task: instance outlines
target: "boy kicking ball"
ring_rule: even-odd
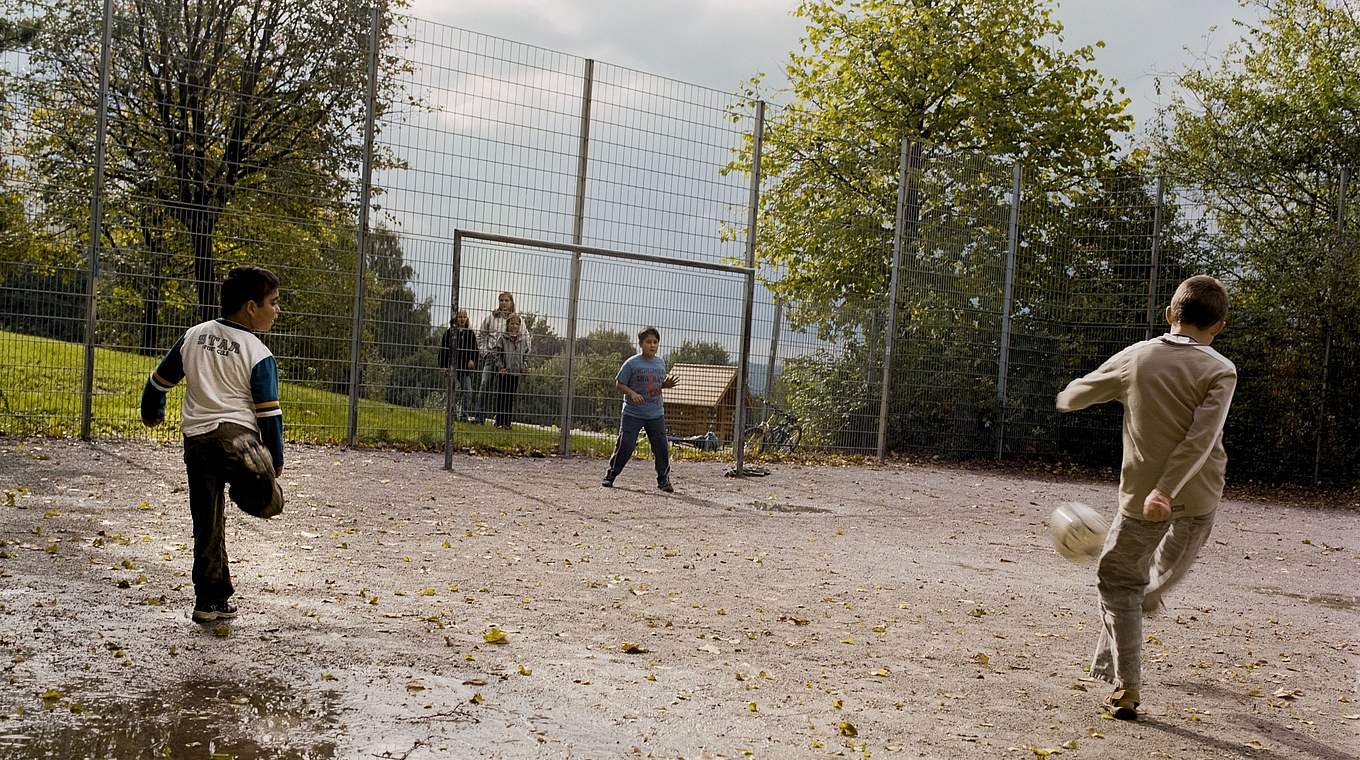
[[[1218,279],[1197,275],[1181,282],[1166,312],[1170,333],[1125,348],[1091,373],[1070,383],[1056,398],[1057,409],[1066,412],[1117,399],[1124,405],[1122,462],[1118,512],[1104,544],[1097,571],[1101,625],[1090,674],[1116,687],[1104,702],[1116,718],[1134,721],[1140,701],[1142,615],[1156,613],[1166,592],[1183,579],[1209,535],[1224,485],[1226,461],[1221,435],[1237,381],[1235,365],[1209,346],[1225,325],[1229,296]]]
[[[233,592],[225,543],[224,490],[229,483],[231,499],[245,512],[265,519],[281,513],[284,499],[276,479],[283,471],[283,434],[276,359],[255,333],[268,332],[279,314],[279,279],[271,271],[251,265],[232,268],[221,288],[221,318],[192,326],[173,346],[147,380],[140,400],[143,424],[152,428],[164,421],[166,393],[182,379],[187,382],[182,404],[182,426],[194,541],[192,577],[196,599],[191,618],[201,624],[235,617],[238,609],[229,602]]]
[[[678,376],[668,376],[665,362],[657,356],[660,343],[659,331],[653,327],[645,327],[638,334],[640,352],[623,362],[616,378],[616,386],[624,395],[619,436],[601,485],[607,488],[613,487],[614,481],[627,464],[635,448],[639,432],[645,429],[654,456],[658,489],[668,493],[674,490],[670,480],[668,440],[664,417],[662,391],[678,384]]]

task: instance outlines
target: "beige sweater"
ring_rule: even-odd
[[[1236,366],[1216,351],[1183,335],[1168,334],[1132,345],[1112,357],[1093,372],[1073,381],[1058,395],[1056,402],[1059,411],[1073,411],[1115,399],[1123,404],[1123,455],[1120,485],[1120,508],[1125,515],[1143,520],[1143,502],[1154,487],[1171,496],[1173,517],[1209,514],[1216,508],[1222,496],[1227,458],[1222,443],[1223,428],[1237,381]]]

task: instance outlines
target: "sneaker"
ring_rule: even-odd
[[[196,604],[192,614],[192,619],[197,622],[212,622],[218,620],[229,620],[237,617],[238,611],[236,607],[226,601],[200,605]]]
[[[272,457],[259,440],[252,433],[235,437],[231,442],[231,446],[246,468],[255,474],[262,477],[274,477],[274,467]]]
[[[1153,595],[1149,594],[1144,597],[1142,604],[1142,612],[1145,618],[1153,618],[1158,617],[1165,613],[1167,608],[1163,599],[1158,595]]]
[[[1116,719],[1131,721],[1137,720],[1137,708],[1140,704],[1138,700],[1138,689],[1118,689],[1105,698],[1104,705]]]
[[[672,485],[668,480],[664,482],[658,483],[658,489],[664,492],[669,493],[673,493],[674,489]]]
[[[614,488],[614,479],[609,477],[602,478],[602,480],[600,485],[605,488]]]

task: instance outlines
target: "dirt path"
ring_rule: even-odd
[[[242,616],[219,631],[191,623],[190,531],[180,452],[172,446],[0,440],[0,758],[63,758],[800,757],[1032,758],[1057,749],[1063,756],[1344,760],[1360,757],[1360,515],[1229,501],[1194,575],[1146,628],[1145,721],[1134,725],[1103,719],[1096,705],[1106,689],[1083,674],[1094,638],[1094,570],[1061,561],[1047,545],[1042,521],[1060,500],[1112,503],[1113,484],[1074,484],[920,467],[779,467],[767,478],[733,482],[716,463],[678,462],[675,496],[652,490],[648,463],[635,461],[612,492],[599,488],[600,461],[458,458],[449,474],[438,455],[291,447],[285,515],[265,523],[232,511],[227,538]],[[483,640],[494,625],[509,643]]]

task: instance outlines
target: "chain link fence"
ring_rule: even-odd
[[[312,13],[213,26],[180,4],[118,6],[5,0],[0,184],[0,430],[13,434],[149,437],[175,434],[139,426],[139,388],[157,359],[186,327],[215,315],[216,285],[231,265],[250,262],[274,268],[284,281],[284,314],[266,340],[279,358],[289,440],[607,454],[619,416],[614,375],[645,325],[656,326],[679,386],[666,392],[671,434],[705,450],[715,439],[740,457],[804,452],[1118,461],[1118,407],[1058,416],[1052,398],[1064,383],[1125,346],[1164,330],[1161,312],[1180,278],[1199,271],[1220,275],[1248,308],[1220,340],[1243,372],[1227,443],[1239,476],[1307,482],[1354,482],[1360,341],[1356,337],[1355,183],[1346,169],[1314,178],[1318,206],[1306,225],[1262,240],[1262,230],[1225,214],[1210,192],[1149,171],[1049,183],[1009,159],[909,141],[871,148],[896,166],[896,206],[849,213],[846,271],[865,283],[854,297],[823,301],[801,295],[798,270],[761,260],[762,196],[781,187],[781,171],[761,173],[761,158],[777,156],[797,122],[783,106],[341,1]],[[512,383],[485,362],[503,293],[512,299],[528,353]],[[461,308],[478,349],[459,354],[454,320]],[[1275,291],[1272,278],[1305,285]]]

